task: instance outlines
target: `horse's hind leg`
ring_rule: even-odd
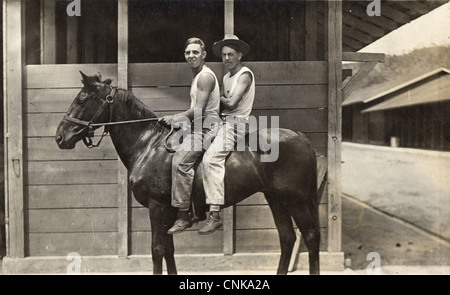
[[[270,208],[273,215],[274,221],[278,231],[281,249],[281,254],[278,267],[277,274],[287,274],[290,260],[292,253],[296,237],[292,222],[291,217],[286,207],[282,203],[282,199],[265,192],[265,196]]]
[[[309,262],[310,274],[319,274],[320,272],[319,254],[320,248],[320,229],[318,209],[316,205],[311,204],[304,204],[298,201],[294,201],[288,205],[289,211],[302,234],[303,239],[308,249],[309,255]]]

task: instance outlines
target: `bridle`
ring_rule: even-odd
[[[83,137],[83,141],[87,148],[92,149],[90,148],[99,147],[103,139],[109,132],[109,126],[114,125],[118,125],[123,124],[144,122],[153,121],[157,121],[159,118],[150,118],[135,120],[124,121],[120,121],[112,122],[112,108],[115,96],[117,92],[118,88],[116,87],[112,87],[110,94],[108,94],[100,107],[94,115],[90,121],[87,121],[71,117],[66,114],[63,119],[64,120],[68,121],[84,126],[81,130],[77,132],[79,134],[84,133],[86,129],[88,130],[86,136]],[[94,123],[99,118],[108,106],[110,110],[109,122],[103,123]],[[100,127],[104,125],[104,130],[98,142],[94,144],[92,139],[94,136],[94,127]],[[173,152],[173,150],[167,146],[167,140],[173,131],[173,126],[165,139],[165,147],[169,152]]]
[[[70,117],[66,114],[63,119],[83,126],[85,127],[77,133],[83,133],[86,129],[88,130],[86,135],[83,139],[84,144],[89,148],[93,148],[99,146],[103,138],[107,135],[109,131],[105,124],[106,123],[94,123],[109,105],[110,107],[110,117],[109,121],[110,123],[112,118],[111,106],[114,100],[114,97],[117,92],[117,88],[112,88],[110,94],[108,94],[100,107],[94,115],[90,121],[86,121],[76,118]],[[105,129],[100,139],[97,144],[93,144],[92,138],[94,135],[94,127],[100,127],[105,125]]]

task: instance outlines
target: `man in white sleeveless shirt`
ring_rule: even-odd
[[[221,57],[225,68],[229,71],[223,78],[223,86],[221,90],[221,99],[222,108],[221,117],[223,121],[215,138],[211,145],[204,154],[203,159],[204,176],[203,181],[206,197],[206,203],[210,205],[210,213],[206,223],[199,231],[199,234],[208,234],[214,232],[222,226],[222,221],[220,217],[220,209],[225,201],[224,189],[225,169],[225,161],[227,156],[234,148],[236,141],[242,139],[245,134],[235,131],[245,129],[245,122],[252,110],[255,94],[255,79],[251,70],[243,65],[241,60],[243,56],[249,52],[250,48],[248,44],[241,40],[236,36],[231,34],[227,34],[224,39],[214,44],[213,51],[216,56]],[[236,123],[243,126],[234,126]]]
[[[192,226],[192,214],[190,210],[192,188],[195,173],[194,166],[201,158],[208,145],[216,135],[219,125],[220,91],[218,81],[213,71],[205,65],[206,52],[204,42],[198,38],[191,38],[186,41],[185,48],[185,58],[193,73],[193,78],[190,91],[191,104],[189,109],[181,113],[171,116],[164,116],[158,120],[164,124],[171,125],[179,118],[188,118],[190,122],[195,119],[194,124],[202,124],[203,119],[217,123],[212,124],[207,128],[194,128],[194,133],[184,137],[183,142],[176,150],[172,162],[172,206],[179,209],[178,217],[173,226],[168,230],[167,234],[173,234],[180,233]]]

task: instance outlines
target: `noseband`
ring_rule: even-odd
[[[63,119],[80,125],[84,125],[84,128],[78,132],[81,133],[87,129],[88,130],[87,134],[83,139],[84,144],[89,148],[93,148],[99,146],[103,138],[107,135],[109,131],[107,127],[108,123],[94,123],[109,105],[110,107],[110,115],[109,122],[111,122],[112,116],[111,106],[114,101],[114,97],[117,92],[117,87],[113,87],[109,95],[106,96],[105,100],[98,110],[94,115],[90,121],[86,121],[75,118],[70,117],[65,115]],[[94,127],[106,126],[103,133],[101,137],[97,144],[93,144],[92,138],[94,135]]]

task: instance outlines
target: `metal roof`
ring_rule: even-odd
[[[362,102],[368,103],[390,95],[394,97],[382,102],[362,111],[362,113],[397,108],[414,105],[437,102],[445,100],[450,100],[450,79],[446,79],[444,84],[439,84],[439,87],[434,87],[434,90],[427,92],[424,96],[424,93],[416,94],[418,93],[411,93],[411,89],[423,82],[429,83],[427,79],[434,76],[438,77],[444,75],[449,78],[450,70],[443,68],[439,68],[435,70],[416,78],[396,86],[388,90],[366,99]]]
[[[449,70],[445,68],[439,68],[430,72],[413,79],[401,84],[395,86],[377,94],[369,97],[368,98],[363,100],[363,103],[368,103],[377,99],[381,97],[386,96],[394,92],[402,89],[426,79],[434,75],[438,74],[442,72],[445,73],[450,74],[450,70]]]
[[[343,27],[342,29],[343,51],[348,51],[355,52],[363,48],[398,28],[425,14],[426,14],[438,7],[449,2],[448,0],[407,1],[403,0],[381,0],[381,16],[369,16],[367,13],[367,7],[374,0],[343,1]]]

